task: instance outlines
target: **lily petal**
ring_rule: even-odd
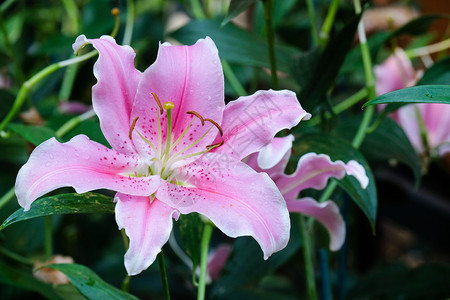
[[[263,147],[260,152],[253,153],[248,156],[242,161],[244,162],[258,172],[266,172],[275,182],[279,178],[279,174],[283,173],[289,160],[291,154],[292,144],[294,140],[294,135],[287,135],[289,136],[278,138],[280,137],[275,137],[271,143]]]
[[[330,250],[335,251],[339,250],[345,241],[346,231],[345,223],[340,213],[338,206],[332,201],[328,201],[320,203],[311,198],[304,198],[296,200],[287,200],[287,206],[290,212],[297,212],[311,216],[320,222],[328,231],[330,238]]]
[[[264,258],[267,259],[271,254],[284,248],[288,242],[290,223],[289,216],[284,199],[276,186],[266,173],[257,173],[244,163],[219,154],[208,153],[185,167],[176,178],[179,182],[186,182],[184,186],[164,182],[156,193],[157,198],[184,214],[195,212],[205,215],[220,229],[227,235],[231,237],[246,236],[252,236],[260,245],[264,253]]]
[[[329,178],[332,177],[339,179],[343,178],[345,174],[352,175],[357,178],[364,189],[368,183],[368,179],[362,166],[355,161],[351,161],[346,164],[341,161],[332,162],[328,155],[312,153],[307,153],[301,157],[298,163],[296,171],[290,175],[281,174],[279,179],[276,180],[276,184],[287,201],[296,199],[300,191],[308,188],[323,189],[326,185]]]
[[[169,239],[172,228],[172,219],[178,220],[179,215],[178,211],[155,199],[151,202],[149,197],[140,197],[117,193],[115,199],[117,202],[115,210],[116,221],[120,229],[124,228],[126,233],[130,240],[129,248],[125,255],[125,266],[129,275],[136,275],[149,267],[155,260],[162,247]]]
[[[268,90],[270,91],[259,91],[250,96],[242,97],[227,104],[224,113],[222,125],[224,132],[223,137],[217,137],[215,142],[224,141],[225,144],[213,151],[220,153],[226,153],[234,156],[238,159],[242,159],[252,153],[259,151],[261,148],[270,143],[277,132],[283,129],[289,129],[298,124],[302,119],[307,120],[312,116],[304,110],[303,110],[296,97],[295,93],[286,90],[278,91]]]
[[[218,131],[211,123],[206,123],[203,127],[201,121],[192,115],[185,114],[189,111],[194,111],[204,118],[209,118],[220,124],[222,120],[223,111],[225,106],[224,101],[224,81],[222,69],[217,49],[213,41],[209,37],[199,40],[193,46],[174,46],[167,43],[161,44],[156,61],[144,72],[143,77],[139,85],[135,102],[132,112],[132,119],[139,116],[139,120],[136,124],[136,129],[147,139],[155,145],[158,143],[158,135],[157,106],[154,96],[150,93],[155,93],[163,104],[168,101],[174,104],[172,115],[173,141],[177,139],[193,120],[192,126],[186,134],[175,151],[183,149],[201,137],[209,127],[213,127],[212,131],[200,142],[184,154],[188,154],[204,150],[206,146],[211,144]],[[135,143],[140,143],[142,154],[152,153],[151,148],[137,136]],[[161,119],[163,143],[166,137],[167,121],[165,116]]]
[[[150,195],[159,187],[160,176],[137,177],[127,175],[140,167],[137,158],[119,153],[91,140],[86,136],[79,134],[66,143],[60,143],[54,138],[49,139],[37,147],[32,153],[28,161],[19,171],[15,186],[17,199],[21,206],[27,211],[35,199],[55,189],[66,186],[71,186],[79,193],[104,188],[135,195],[145,196]]]
[[[94,66],[94,74],[97,79],[97,84],[93,86],[92,97],[93,108],[99,118],[102,132],[112,148],[122,153],[130,155],[136,154],[136,150],[132,142],[129,140],[128,135],[130,128],[130,115],[138,84],[142,76],[141,72],[136,69],[134,65],[135,51],[129,46],[118,46],[113,38],[109,36],[103,36],[99,39],[87,39],[84,35],[80,35],[76,40],[73,47],[76,52],[83,44],[91,43],[99,52],[99,57]]]
[[[441,145],[441,144],[450,142],[450,105],[446,104],[436,103],[422,103],[417,105],[423,119],[427,132],[427,136],[429,144],[431,148],[435,148]]]

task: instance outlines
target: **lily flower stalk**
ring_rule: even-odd
[[[267,174],[257,172],[240,160],[270,143],[279,130],[291,128],[310,116],[300,105],[294,93],[290,91],[258,91],[253,95],[240,98],[225,105],[224,98],[224,79],[217,48],[210,38],[201,39],[191,46],[175,46],[168,43],[160,44],[156,61],[142,73],[134,67],[135,52],[128,46],[119,46],[111,36],[104,36],[98,39],[88,39],[82,34],[75,41],[73,48],[76,54],[84,45],[91,43],[98,51],[100,56],[94,66],[94,72],[97,82],[92,91],[93,108],[99,119],[101,129],[111,148],[92,141],[86,135],[79,135],[64,144],[52,138],[39,145],[19,172],[16,182],[16,194],[20,205],[28,211],[34,200],[57,188],[71,186],[79,193],[100,189],[115,190],[115,216],[119,229],[124,228],[130,243],[124,259],[128,275],[135,275],[149,267],[169,238],[173,223],[180,215],[196,212],[207,217],[229,237],[252,236],[259,243],[266,259],[273,253],[284,248],[289,240],[290,221],[286,204],[280,191]]]

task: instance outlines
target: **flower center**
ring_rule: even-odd
[[[179,161],[200,155],[210,151],[223,145],[223,141],[210,145],[199,151],[191,153],[187,152],[200,143],[213,128],[216,128],[222,137],[223,131],[219,124],[213,120],[208,118],[203,118],[198,112],[192,111],[187,111],[186,114],[192,115],[198,118],[204,127],[208,122],[211,126],[196,140],[187,145],[182,149],[177,149],[184,137],[191,127],[195,118],[193,118],[186,128],[182,131],[179,137],[174,142],[174,137],[172,125],[172,111],[175,106],[172,102],[168,101],[162,105],[158,97],[155,93],[151,93],[157,105],[157,129],[158,139],[156,145],[143,136],[135,127],[139,117],[138,115],[132,122],[129,132],[129,137],[132,141],[132,134],[135,130],[140,138],[151,147],[155,155],[151,160],[148,171],[149,175],[159,174],[164,179],[174,183],[177,182],[173,175],[174,164]],[[166,111],[167,125],[167,132],[165,142],[163,140],[161,116],[165,113]]]

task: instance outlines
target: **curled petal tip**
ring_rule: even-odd
[[[79,51],[86,45],[89,43],[85,35],[82,34],[77,37],[75,41],[72,45],[73,50],[76,56],[77,54],[78,56]]]
[[[359,163],[354,160],[350,160],[346,165],[346,171],[348,175],[351,175],[355,177],[360,183],[362,188],[364,189],[368,186],[369,180],[369,179],[366,174],[364,167]]]

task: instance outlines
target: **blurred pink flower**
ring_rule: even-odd
[[[357,162],[352,160],[345,164],[341,161],[331,161],[330,157],[324,154],[308,153],[303,155],[298,162],[296,171],[292,174],[285,174],[284,171],[289,160],[294,137],[290,135],[282,138],[274,138],[273,142],[263,148],[260,152],[249,155],[244,161],[258,172],[266,172],[274,181],[283,195],[289,211],[302,213],[313,217],[319,221],[328,231],[330,236],[330,249],[334,251],[339,250],[345,240],[345,224],[338,207],[333,201],[328,201],[320,203],[311,198],[305,198],[297,199],[299,192],[308,188],[323,189],[326,185],[329,178],[333,177],[339,179],[343,178],[346,174],[354,176],[360,183],[362,188],[366,188],[368,184],[368,178],[362,165]]]
[[[422,72],[417,72],[415,71],[411,62],[404,51],[400,48],[396,48],[393,54],[380,65],[374,66],[374,71],[376,79],[376,91],[377,95],[381,95],[390,92],[407,87],[413,86],[422,75]]]
[[[436,155],[441,156],[450,152],[450,105],[434,103],[422,103],[418,104],[410,104],[402,107],[390,115],[403,129],[408,138],[418,154],[425,154],[426,151],[430,151],[432,155]],[[415,85],[423,74],[423,70],[415,71],[411,62],[402,49],[397,48],[394,53],[381,65],[375,67],[376,83],[376,90],[378,95],[390,92]],[[421,124],[423,124],[423,133],[421,133]]]
[[[81,114],[86,112],[92,109],[92,107],[81,102],[75,101],[60,101],[58,104],[58,108],[61,113],[70,114]]]
[[[35,199],[59,187],[72,186],[79,193],[104,188],[116,191],[116,222],[126,233],[130,239],[129,249],[125,255],[125,267],[130,275],[138,274],[152,263],[169,237],[172,227],[172,218],[177,219],[179,215],[197,212],[207,217],[228,236],[234,237],[248,235],[254,237],[261,247],[265,258],[285,247],[288,241],[290,225],[288,210],[281,194],[274,182],[264,173],[259,174],[240,160],[268,144],[279,130],[295,126],[304,118],[311,117],[301,107],[294,93],[289,91],[260,91],[251,96],[243,97],[224,105],[224,79],[217,48],[210,38],[202,39],[192,46],[173,46],[167,43],[161,44],[155,63],[142,73],[134,67],[135,52],[128,46],[118,46],[112,37],[104,36],[99,39],[88,39],[81,34],[73,45],[75,52],[89,42],[99,51],[99,57],[94,66],[94,74],[99,82],[93,87],[93,109],[97,113],[102,131],[112,149],[92,141],[86,135],[78,135],[63,145],[53,138],[39,145],[19,172],[16,182],[16,194],[20,205],[28,210]]]

